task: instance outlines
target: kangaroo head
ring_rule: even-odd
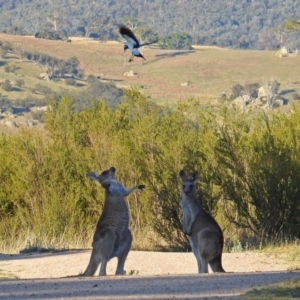
[[[198,171],[193,172],[191,176],[189,178],[186,174],[182,169],[179,173],[179,175],[182,181],[182,191],[184,195],[189,196],[195,196],[196,194],[196,181],[198,180],[199,176]]]
[[[107,188],[110,186],[110,182],[111,180],[115,180],[115,175],[116,169],[113,167],[112,167],[109,169],[104,171],[100,174],[98,174],[94,172],[90,172],[89,171],[88,176],[90,179],[98,181],[102,186],[102,187]]]

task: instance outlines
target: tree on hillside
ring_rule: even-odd
[[[47,17],[47,20],[49,24],[51,24],[53,30],[57,32],[62,30],[62,26],[66,23],[65,16],[66,15],[63,9],[52,9],[54,10],[50,11]]]
[[[263,48],[268,50],[271,49],[278,49],[280,46],[280,44],[276,36],[275,30],[273,29],[265,29],[267,30],[263,30],[259,35],[259,41]]]
[[[72,57],[66,61],[65,60],[53,58],[45,61],[45,65],[47,66],[47,73],[50,79],[61,78],[67,77],[80,78],[83,76],[83,72],[78,68],[79,64],[79,61],[77,57]]]
[[[25,26],[19,25],[14,25],[16,26],[11,26],[7,31],[8,34],[19,35],[26,35],[28,34],[25,28],[23,27]]]
[[[230,99],[235,99],[240,96],[247,96],[248,100],[247,99],[247,104],[250,104],[253,100],[257,98],[258,94],[259,84],[257,83],[250,83],[252,84],[247,84],[243,85],[239,84],[235,84],[235,85],[231,87],[231,94]]]
[[[300,45],[300,22],[299,20],[291,19],[287,21],[283,24],[283,26],[287,36],[287,41],[285,45],[290,49],[299,49]]]
[[[20,52],[20,58],[35,62],[36,64],[44,66],[47,68],[47,73],[50,80],[57,78],[71,77],[76,79],[83,77],[83,71],[79,69],[79,61],[77,57],[72,57],[67,60],[59,59],[55,57],[50,56],[46,54],[35,52],[22,51],[22,50],[16,48],[13,52]]]
[[[123,20],[122,24],[123,24],[130,28],[130,29],[134,31],[134,30],[143,25],[143,23],[142,22],[138,20],[136,16],[135,16],[132,15],[124,19]]]
[[[7,53],[11,52],[13,48],[12,47],[10,43],[2,42],[0,40],[0,56],[1,58],[5,58],[7,54]]]
[[[292,19],[290,20],[288,20],[285,25],[285,27],[287,30],[296,31],[300,31],[300,22],[296,20]]]
[[[65,35],[62,31],[54,30],[54,29],[53,25],[49,22],[48,22],[44,24],[39,31],[34,34],[35,38],[40,38],[54,40],[61,40],[67,37]]]
[[[90,0],[25,0],[2,0],[0,6],[0,31],[7,32],[8,28],[21,23],[30,35],[40,30],[41,25],[46,21],[46,16],[52,11],[56,11],[56,8],[64,10],[64,17],[67,23],[61,27],[71,36],[79,33],[78,28],[84,26],[94,17],[98,15],[110,16],[120,23],[125,23],[121,20],[129,19],[125,24],[134,30],[140,26],[138,21],[148,24],[156,32],[161,36],[180,31],[191,35],[194,43],[201,43],[235,47],[245,47],[259,49],[265,48],[257,37],[258,34],[275,28],[288,16],[296,16],[300,14],[300,2],[293,0],[282,1],[278,0],[243,1],[237,0],[226,1],[222,0],[214,0],[214,5],[211,5],[211,1],[189,1],[187,6],[187,1],[161,1],[157,0],[143,1],[125,0],[121,3],[120,1]],[[293,41],[299,39],[293,36]],[[52,17],[51,22],[56,22]]]
[[[152,42],[158,40],[158,34],[151,29],[148,25],[144,24],[140,26],[134,31],[134,32],[139,39],[143,42]]]
[[[160,37],[159,42],[158,42],[161,47],[165,49],[174,49],[178,50],[185,49],[191,49],[192,42],[192,38],[189,34],[180,32],[176,32],[165,36]]]
[[[47,15],[46,20],[39,31],[35,33],[35,37],[38,38],[42,38],[46,39],[57,40],[66,39],[66,34],[63,29],[63,25],[64,26],[68,23],[65,16],[66,15],[64,10],[60,8],[58,8],[50,11]]]
[[[266,98],[268,106],[271,109],[275,108],[277,105],[276,99],[280,92],[279,87],[280,89],[280,84],[277,80],[273,79],[270,80],[264,83],[263,87],[264,87],[266,94]]]
[[[114,21],[109,17],[103,15],[99,15],[94,17],[93,17],[87,22],[82,26],[78,27],[77,31],[81,33],[82,36],[87,37],[96,37],[102,39],[106,36],[107,38],[108,33],[110,30],[114,25]]]

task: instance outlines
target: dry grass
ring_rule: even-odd
[[[34,234],[28,231],[17,238],[13,236],[4,238],[0,240],[0,253],[13,254],[24,252],[40,252],[56,250],[83,249],[91,248],[92,241],[94,232],[92,231],[88,234],[79,234],[71,241],[63,235],[61,236],[50,237],[46,234],[42,234],[38,237]],[[133,239],[132,250],[147,251],[157,251],[162,248],[158,246],[165,244],[157,234],[151,230],[141,229],[138,230],[132,229]]]
[[[229,94],[232,86],[237,83],[244,84],[256,82],[260,84],[271,78],[277,79],[281,84],[281,89],[285,91],[293,91],[300,92],[300,83],[298,69],[294,67],[300,63],[300,56],[281,58],[277,57],[274,51],[232,50],[225,51],[221,48],[203,47],[198,46],[197,50],[185,51],[178,51],[144,48],[144,54],[148,61],[145,65],[141,65],[141,60],[136,58],[129,66],[123,64],[123,49],[122,44],[115,42],[102,43],[89,39],[71,38],[71,43],[38,39],[32,37],[14,36],[0,34],[0,40],[10,42],[17,46],[30,50],[34,50],[65,59],[75,56],[79,58],[81,67],[87,74],[91,74],[115,81],[122,87],[132,86],[143,87],[143,91],[157,101],[163,103],[186,99],[193,96],[203,101],[208,101],[214,99],[224,91]],[[137,75],[133,77],[124,77],[123,73],[132,69]],[[184,82],[190,82],[188,88],[180,85]],[[130,52],[126,51],[127,60]]]
[[[278,300],[284,300],[300,298],[300,279],[295,279],[289,281],[278,283],[280,284],[274,284],[263,287],[264,288],[255,289],[247,293],[238,299],[242,300],[246,300],[247,299],[252,300],[256,299],[265,300],[277,299]]]
[[[300,270],[300,245],[299,241],[295,241],[293,242],[285,243],[273,245],[269,245],[263,249],[263,252],[268,254],[277,256],[282,257],[289,262],[289,269],[292,270]]]
[[[17,237],[7,235],[7,237],[3,237],[0,241],[0,253],[11,254],[17,254],[21,252],[42,252],[56,250],[83,249],[90,248],[92,238],[92,234],[90,235],[90,239],[86,239],[86,235],[79,234],[71,241],[63,235],[59,236],[54,236],[52,237],[46,234],[42,234],[38,237],[31,232],[28,231],[23,234]]]

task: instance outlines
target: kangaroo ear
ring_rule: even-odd
[[[182,180],[183,181],[187,181],[187,177],[185,172],[182,170],[180,170],[179,175]]]
[[[192,175],[191,177],[193,181],[195,181],[199,179],[199,175],[198,171],[195,171]]]
[[[90,179],[95,180],[97,180],[98,182],[99,176],[97,173],[93,172],[89,172],[87,175]]]

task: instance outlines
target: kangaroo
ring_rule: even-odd
[[[91,171],[88,175],[90,179],[98,181],[105,190],[105,199],[103,211],[98,221],[93,239],[92,247],[92,251],[89,263],[85,271],[81,276],[93,276],[95,273],[100,263],[101,264],[99,276],[105,276],[107,263],[112,257],[117,257],[118,261],[115,275],[120,275],[124,274],[124,264],[131,247],[132,241],[132,235],[129,226],[129,212],[125,197],[137,189],[143,190],[146,186],[142,185],[138,185],[128,189],[122,186],[115,178],[116,169],[112,166],[109,170],[103,171],[100,175]]]
[[[190,178],[189,178],[182,169],[179,173],[179,175],[182,181],[182,199],[180,204],[183,214],[183,231],[187,236],[193,252],[196,258],[198,266],[198,273],[208,273],[208,264],[209,264],[213,272],[225,272],[222,266],[222,254],[224,241],[222,231],[218,224],[212,216],[206,212],[196,199],[196,182],[198,178],[198,173],[197,171],[192,174]]]

